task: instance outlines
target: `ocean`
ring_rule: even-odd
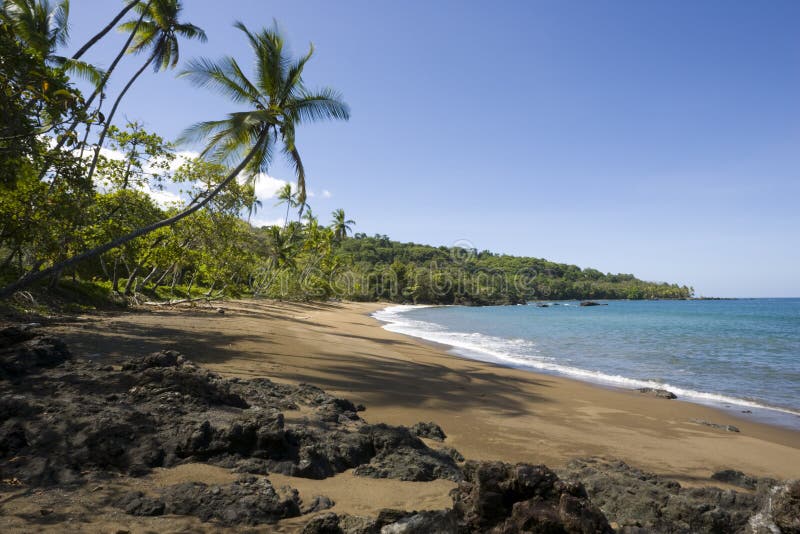
[[[549,307],[540,307],[533,303],[526,305],[486,307],[443,306],[391,306],[373,314],[388,330],[447,345],[459,356],[537,372],[555,374],[604,385],[625,388],[652,387],[668,389],[684,400],[711,405],[768,423],[800,429],[800,299],[742,299],[736,300],[641,301],[603,301],[607,306],[581,307],[578,302],[549,302]]]

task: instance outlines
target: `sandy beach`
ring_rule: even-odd
[[[226,376],[265,377],[281,382],[308,382],[368,408],[361,415],[370,422],[410,425],[420,421],[435,421],[448,435],[447,443],[471,459],[499,459],[511,462],[543,463],[555,468],[576,456],[600,456],[620,459],[630,464],[687,483],[706,482],[711,473],[723,469],[737,469],[753,475],[780,478],[800,478],[800,432],[758,423],[713,408],[681,401],[651,398],[637,392],[609,389],[569,379],[517,370],[457,357],[442,348],[385,330],[368,314],[386,305],[378,303],[293,303],[258,301],[238,301],[221,304],[224,315],[211,308],[151,309],[104,316],[85,316],[77,322],[55,327],[78,355],[101,354],[120,359],[174,347],[190,358]],[[739,434],[692,423],[693,418],[740,428]]]
[[[762,424],[715,409],[678,400],[659,399],[635,392],[601,387],[568,379],[518,370],[461,358],[446,349],[384,330],[369,314],[385,305],[378,303],[293,303],[262,301],[234,301],[192,307],[154,307],[110,313],[95,313],[53,320],[41,330],[64,339],[73,355],[112,370],[139,357],[165,349],[176,349],[193,361],[228,378],[266,378],[288,384],[310,383],[367,408],[358,414],[368,422],[410,426],[421,421],[438,423],[447,435],[444,445],[459,450],[467,459],[543,464],[557,470],[576,456],[618,460],[689,487],[711,485],[748,492],[710,479],[712,472],[734,468],[754,477],[800,478],[800,432]],[[182,515],[130,516],[114,504],[120,496],[132,491],[154,496],[180,483],[231,484],[241,475],[225,467],[196,460],[153,469],[142,476],[104,476],[82,488],[53,487],[32,492],[11,479],[8,492],[0,496],[3,532],[29,532],[32,524],[43,531],[61,531],[66,521],[75,532],[236,532],[235,528]],[[441,510],[452,506],[451,493],[457,482],[441,478],[425,482],[356,476],[352,469],[318,480],[270,473],[266,476],[274,488],[296,488],[303,503],[325,495],[335,503],[330,512],[375,518],[382,510]],[[254,528],[259,532],[300,532],[312,515],[307,514]],[[284,412],[287,424],[307,425],[306,412],[290,409]],[[696,424],[692,418],[740,428],[738,433]],[[436,449],[443,444],[425,440],[427,445]]]

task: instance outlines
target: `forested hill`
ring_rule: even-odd
[[[544,259],[496,254],[472,249],[440,247],[393,241],[386,236],[368,237],[358,233],[352,238],[344,239],[335,250],[341,265],[347,265],[351,276],[347,283],[347,298],[362,300],[387,300],[395,302],[484,305],[521,303],[539,299],[674,299],[689,298],[694,294],[692,288],[675,284],[641,281],[631,274],[606,274],[594,269],[552,262]]]

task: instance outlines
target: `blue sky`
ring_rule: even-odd
[[[380,2],[370,1],[231,1],[185,0],[184,18],[206,29],[209,43],[183,43],[182,58],[230,55],[249,65],[249,48],[233,24],[236,19],[255,29],[278,20],[297,55],[313,41],[317,51],[306,72],[308,86],[330,85],[341,91],[353,110],[350,122],[305,126],[298,134],[298,145],[307,168],[313,210],[325,223],[331,210],[341,207],[357,222],[356,231],[386,234],[398,240],[445,246],[465,239],[480,249],[540,257],[613,272],[631,272],[647,280],[672,281],[694,286],[699,294],[718,296],[800,296],[800,9],[799,2],[660,1]],[[193,122],[220,117],[234,108],[224,99],[166,73],[146,73],[126,98],[122,116],[144,122],[148,128],[172,139]],[[122,3],[105,0],[72,1],[72,43],[77,46],[109,20]],[[116,34],[86,58],[107,66],[123,39]],[[144,57],[131,57],[123,63],[108,92],[115,94]],[[282,214],[268,198],[259,217],[272,221]],[[268,174],[290,181],[291,171],[278,160]]]

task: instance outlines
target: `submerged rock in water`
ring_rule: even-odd
[[[635,390],[641,393],[660,398],[671,399],[676,399],[677,395],[665,389],[661,389],[649,387],[644,387],[642,388],[638,388]]]
[[[580,301],[580,306],[586,307],[597,306],[605,306],[609,305],[606,303],[602,303],[594,301],[582,301],[581,303]]]

